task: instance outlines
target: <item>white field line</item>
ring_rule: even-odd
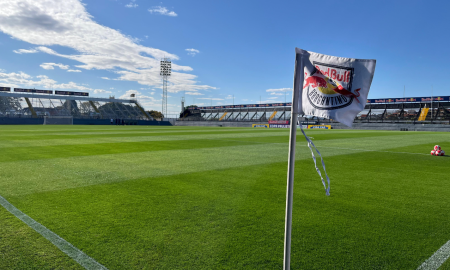
[[[428,259],[421,265],[416,269],[418,270],[435,270],[439,268],[450,256],[450,240],[446,243],[438,250]]]
[[[96,261],[59,236],[51,231],[41,224],[37,222],[30,217],[25,214],[11,204],[4,198],[0,195],[0,205],[2,206],[12,214],[18,218],[41,235],[62,251],[86,269],[91,270],[107,270],[107,268],[100,264]]]
[[[405,154],[425,155],[430,155],[428,154],[422,153],[402,152],[387,151],[377,150],[364,149],[346,148],[339,147],[325,146],[320,146],[320,145],[317,147],[322,148],[329,148],[347,150],[357,151],[376,152],[392,153]],[[209,139],[212,140],[228,141],[237,142],[249,142],[257,144],[286,144],[287,146],[287,143],[279,143],[259,142],[248,141],[234,140],[227,140],[213,139]],[[308,147],[308,145],[298,145],[297,143],[297,148],[298,146],[303,147]]]
[[[450,256],[450,240],[445,244],[420,266],[416,270],[437,270]],[[429,155],[422,153],[400,152],[389,151],[375,150],[361,149],[347,148],[335,147],[319,146],[322,148],[328,148],[349,150],[372,152],[396,153],[403,154]],[[256,142],[252,143],[269,144],[287,144],[285,143],[276,143]],[[237,140],[221,140],[224,141],[228,141],[243,142]],[[300,145],[300,147],[307,147],[307,145]]]
[[[407,154],[424,155],[431,155],[429,154],[421,153],[403,152],[385,151],[379,150],[361,149],[348,148],[334,147],[323,146],[319,146],[319,147],[328,148],[340,149],[347,150],[364,151],[369,152],[377,152],[392,153]]]

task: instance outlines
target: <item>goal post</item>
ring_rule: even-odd
[[[44,121],[43,125],[73,125],[73,116],[44,116]]]

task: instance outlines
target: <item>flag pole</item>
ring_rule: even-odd
[[[286,205],[285,230],[284,249],[284,253],[283,270],[290,270],[291,237],[292,225],[293,190],[294,180],[295,155],[296,137],[298,114],[300,89],[303,85],[304,77],[303,58],[303,54],[296,54],[296,60],[294,76],[294,81],[293,98],[291,108],[290,137],[289,145],[288,168],[287,182]],[[298,63],[301,65],[298,67]]]

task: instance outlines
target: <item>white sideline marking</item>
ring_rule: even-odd
[[[327,148],[333,148],[337,149],[354,150],[358,151],[375,152],[392,153],[405,154],[409,154],[424,155],[428,155],[430,154],[419,153],[407,152],[403,152],[385,151],[379,150],[361,149],[348,148],[334,147],[322,146],[320,147]]]
[[[4,198],[0,195],[0,205],[2,206],[12,214],[18,218],[41,235],[48,240],[62,251],[86,269],[91,270],[107,270],[107,268],[100,264],[96,261],[90,257],[56,234],[51,231],[41,224],[37,222],[30,217],[25,214],[11,204]]]
[[[446,243],[438,250],[428,259],[420,266],[416,269],[419,270],[434,270],[439,268],[450,256],[450,240]]]
[[[429,154],[422,153],[404,152],[399,152],[389,151],[377,150],[363,149],[347,148],[328,146],[319,146],[322,148],[330,148],[348,150],[360,151],[371,152],[376,152],[391,153],[406,154],[425,155],[431,155]],[[238,142],[251,142],[257,144],[287,144],[285,143],[280,143],[262,142],[247,141],[239,140],[228,140],[222,139],[224,140],[218,139],[208,139],[211,140],[229,141]],[[297,145],[297,147],[309,147],[306,145]]]

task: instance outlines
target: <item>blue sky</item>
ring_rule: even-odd
[[[185,95],[187,104],[206,105],[233,104],[243,104],[265,102],[284,102],[285,98],[290,102],[295,58],[294,47],[330,55],[378,60],[369,98],[403,97],[404,85],[408,96],[430,96],[432,87],[434,96],[450,95],[450,84],[446,83],[450,71],[448,46],[450,25],[446,19],[450,5],[448,1],[254,1],[216,1],[82,0],[2,0],[0,4],[0,85],[41,89],[62,89],[90,92],[91,96],[104,96],[126,97],[134,92],[147,109],[161,110],[161,80],[159,76],[159,59],[165,56],[173,59],[173,75],[170,80],[168,106],[169,115],[179,113],[181,96]]]

